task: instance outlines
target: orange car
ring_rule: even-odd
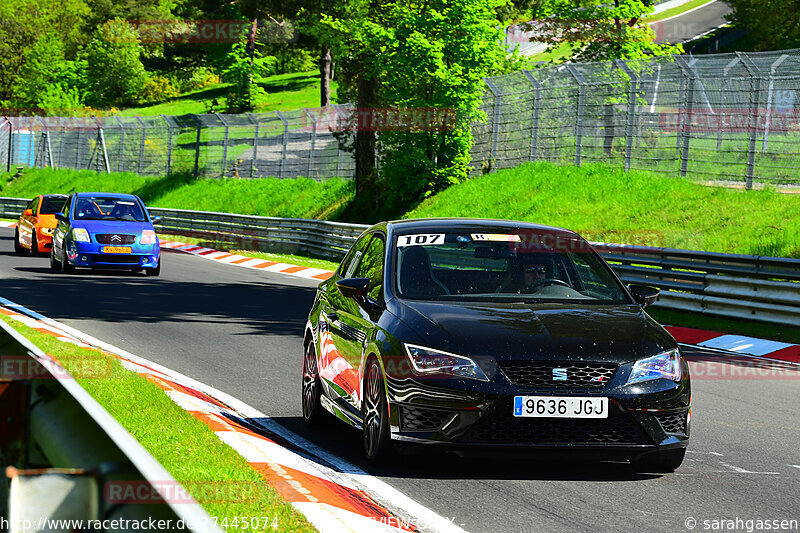
[[[28,253],[35,255],[44,252],[49,252],[52,246],[52,235],[57,223],[54,215],[61,210],[68,196],[56,194],[48,194],[35,196],[28,204],[18,220],[14,244],[15,252],[19,254]]]

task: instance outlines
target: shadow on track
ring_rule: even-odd
[[[52,273],[44,262],[42,266],[17,266],[12,270],[30,275],[3,279],[0,285],[2,296],[17,303],[33,308],[38,312],[56,320],[69,319],[97,320],[110,323],[125,322],[147,323],[173,321],[214,324],[234,321],[245,326],[251,334],[267,334],[291,336],[301,338],[308,311],[312,307],[314,288],[262,281],[186,282],[174,279],[150,278],[140,273],[112,271],[83,271],[70,275]],[[164,268],[169,269],[169,260]]]
[[[369,463],[363,458],[361,446],[361,433],[333,419],[326,421],[320,429],[311,430],[300,417],[273,417],[272,420],[338,457],[342,458],[362,470],[377,477],[455,480],[460,479],[505,480],[554,480],[607,482],[612,481],[636,481],[653,479],[661,476],[635,473],[628,464],[623,462],[582,461],[570,459],[511,459],[504,457],[502,450],[476,458],[465,458],[447,453],[429,453],[417,455],[403,455],[395,454],[387,465],[376,466]],[[264,433],[274,438],[268,431]],[[300,394],[298,385],[298,402]],[[258,418],[252,421],[258,423]]]

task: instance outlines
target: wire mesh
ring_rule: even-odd
[[[557,65],[488,78],[480,107],[486,120],[473,124],[472,168],[476,175],[538,159],[564,165],[597,162],[708,181],[783,184],[800,184],[800,49],[772,52],[660,57],[639,60]],[[205,177],[351,178],[354,174],[353,134],[359,119],[357,110],[350,104],[282,112],[139,117],[2,117],[0,124],[0,164],[9,169],[17,165],[132,172],[142,175],[163,175],[182,171]]]

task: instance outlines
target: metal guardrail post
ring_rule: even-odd
[[[222,115],[215,113],[215,115],[222,123],[224,127],[223,152],[221,173],[224,178],[225,174],[227,163],[228,142],[229,138],[229,125]]]
[[[501,92],[490,78],[484,78],[484,81],[489,89],[493,96],[492,127],[492,132],[490,150],[490,168],[495,169],[495,164],[497,157],[497,149],[499,134],[499,118],[501,103]]]
[[[284,171],[287,153],[288,137],[288,122],[281,111],[274,111],[283,124],[282,144],[282,148],[280,164],[279,169],[279,177],[284,179]]]
[[[787,54],[782,54],[770,67],[767,102],[765,113],[766,111],[765,126],[762,144],[762,153],[766,153],[768,146],[768,141],[771,117],[771,112],[773,100],[773,93],[775,72],[780,65],[789,57]]]
[[[196,123],[197,129],[195,148],[194,176],[196,178],[198,177],[199,173],[200,143],[202,124],[196,114],[191,114]]]
[[[144,165],[144,157],[146,137],[146,127],[144,123],[138,115],[136,118],[140,124],[142,128],[142,133],[140,145],[140,149],[138,167],[138,174],[142,176]]]
[[[307,173],[307,177],[311,178],[312,177],[315,147],[317,131],[317,122],[313,115],[309,112],[307,108],[303,108],[304,113],[308,116],[311,121],[312,127],[311,144],[309,153],[309,157]]]
[[[675,61],[680,67],[684,76],[686,85],[686,91],[685,118],[682,125],[680,159],[681,160],[680,173],[682,177],[686,177],[688,170],[688,163],[693,115],[694,88],[696,80],[696,76],[694,71],[682,56],[676,56]]]
[[[114,116],[115,119],[119,126],[120,130],[120,143],[118,161],[117,168],[118,168],[117,172],[122,172],[123,167],[124,153],[125,132],[125,128],[123,124],[118,117]]]
[[[728,72],[741,61],[737,56],[729,62],[723,69],[723,74],[721,94],[720,113],[720,125],[717,136],[717,151],[721,151],[722,138],[722,134],[724,130],[727,116],[725,110],[727,91],[729,81]]]
[[[617,59],[615,62],[620,68],[626,72],[630,79],[630,86],[627,117],[626,124],[626,147],[624,163],[624,171],[629,171],[631,167],[632,154],[633,150],[633,141],[636,116],[636,102],[637,98],[639,77],[630,67],[625,61]]]
[[[253,141],[253,157],[251,158],[250,173],[250,178],[254,177],[255,166],[255,162],[257,158],[258,152],[259,125],[258,120],[253,117],[252,113],[246,113],[247,118],[255,125],[255,129]]]
[[[746,178],[745,189],[752,190],[755,171],[755,161],[756,141],[759,115],[758,106],[760,102],[761,90],[761,72],[752,60],[745,54],[741,52],[736,52],[737,56],[741,59],[744,66],[750,76],[751,86],[751,103],[749,113],[748,128],[749,132],[748,153],[746,172]]]
[[[80,124],[76,128],[77,133],[76,138],[76,162],[75,169],[80,169],[80,163],[81,141],[81,136],[82,128]],[[72,121],[73,125],[75,120],[73,117]]]
[[[585,96],[587,83],[583,77],[572,64],[567,64],[566,67],[568,71],[573,77],[579,86],[578,104],[576,116],[576,123],[575,162],[575,166],[581,166],[582,156],[582,143],[583,123],[585,107]]]
[[[8,155],[6,164],[7,168],[7,172],[10,172],[11,170],[13,154],[13,123],[8,117],[4,117],[8,124],[9,130],[8,151]]]
[[[337,169],[336,176],[341,177],[342,173],[344,152],[337,141],[337,156],[338,154],[337,163]],[[348,116],[345,115],[338,106],[334,106],[335,111],[342,121],[342,124],[347,124],[348,120]]]
[[[173,133],[171,124],[168,118],[163,114],[161,114],[162,119],[164,120],[167,125],[168,132],[167,155],[166,171],[166,175],[170,175],[171,171],[172,149],[173,151],[172,143]]]
[[[530,161],[535,161],[537,157],[538,139],[539,119],[541,103],[540,102],[540,93],[541,87],[538,81],[534,77],[532,72],[528,70],[523,70],[523,73],[528,81],[533,87],[534,93],[533,112],[531,128],[531,142]]]

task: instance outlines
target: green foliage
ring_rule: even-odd
[[[138,41],[138,34],[129,22],[121,19],[115,19],[105,23],[95,31],[94,36],[83,52],[87,63],[87,102],[91,105],[100,106],[114,104],[128,104],[137,100],[147,81],[147,75],[140,59],[142,49]]]
[[[226,104],[228,112],[235,113],[250,111],[254,110],[264,99],[267,92],[255,82],[255,78],[271,74],[274,70],[276,59],[271,56],[263,56],[257,48],[251,54],[247,53],[245,42],[239,42],[234,44],[227,58],[228,65],[222,73],[222,80],[231,84],[228,93]]]
[[[800,24],[798,24],[798,4],[797,0],[729,0],[728,4],[733,8],[733,12],[727,16],[729,20],[739,27],[748,29],[756,51],[762,51],[786,49],[800,47]]]
[[[542,26],[538,29],[544,36],[541,40],[551,43],[551,51],[566,41],[571,45],[571,61],[606,61],[616,59],[637,59],[648,57],[683,53],[682,45],[660,44],[654,43],[655,33],[642,19],[653,12],[653,6],[643,0],[616,0],[612,3],[595,0],[550,0],[540,6],[539,16]]]
[[[471,122],[482,119],[478,109],[484,89],[483,77],[511,70],[515,64],[508,61],[500,44],[502,38],[495,10],[503,2],[495,0],[444,0],[376,3],[363,0],[346,4],[333,14],[322,13],[321,21],[313,27],[317,37],[331,48],[338,59],[339,100],[357,101],[359,108],[370,107],[374,123],[387,119],[386,127],[376,125],[382,181],[370,186],[370,196],[377,193],[384,204],[413,202],[424,196],[465,179],[469,170],[469,150],[472,144]],[[394,110],[400,115],[411,115],[413,124],[392,122]]]
[[[158,75],[150,77],[145,84],[139,96],[139,102],[146,103],[163,102],[179,96],[179,91],[172,83],[169,78]]]

